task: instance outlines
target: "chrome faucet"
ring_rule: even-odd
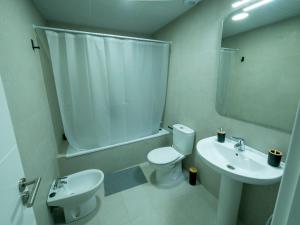
[[[61,184],[65,184],[68,182],[63,179],[66,179],[68,177],[62,177],[60,178],[56,178],[53,188],[54,190],[61,187],[63,185]]]
[[[237,137],[233,137],[229,138],[237,142],[234,146],[235,149],[239,151],[245,151],[245,140],[243,138]]]

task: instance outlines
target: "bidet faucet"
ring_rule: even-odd
[[[232,137],[229,139],[235,140],[233,141],[237,141],[237,142],[234,146],[234,148],[238,150],[239,151],[245,151],[245,140],[243,138],[237,137]]]
[[[62,177],[60,178],[56,178],[53,188],[54,190],[60,187],[59,184],[65,184],[68,182],[63,179],[66,179],[68,177]]]

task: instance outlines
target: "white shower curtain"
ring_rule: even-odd
[[[66,135],[70,144],[74,147],[81,150],[93,149],[113,144],[119,143],[154,134],[159,131],[161,121],[165,103],[169,57],[169,44],[111,38],[78,34],[62,33],[46,31],[50,52],[61,114]]]

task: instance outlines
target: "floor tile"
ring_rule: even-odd
[[[217,199],[211,194],[201,185],[191,186],[187,180],[178,185],[167,189],[159,188],[150,182],[125,190],[121,192],[104,197],[103,194],[98,193],[99,205],[94,214],[82,220],[69,224],[72,225],[216,225],[217,205]],[[151,181],[150,177],[153,172],[153,169],[147,162],[140,165],[148,181]]]

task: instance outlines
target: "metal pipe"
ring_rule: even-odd
[[[81,34],[91,35],[105,37],[111,37],[121,39],[127,39],[139,41],[145,41],[157,43],[171,44],[171,42],[158,40],[153,39],[139,38],[135,37],[125,36],[116,35],[99,33],[82,31],[68,29],[64,29],[58,28],[41,26],[33,25],[34,30],[35,29],[46,30],[50,30],[60,32],[74,33]]]

